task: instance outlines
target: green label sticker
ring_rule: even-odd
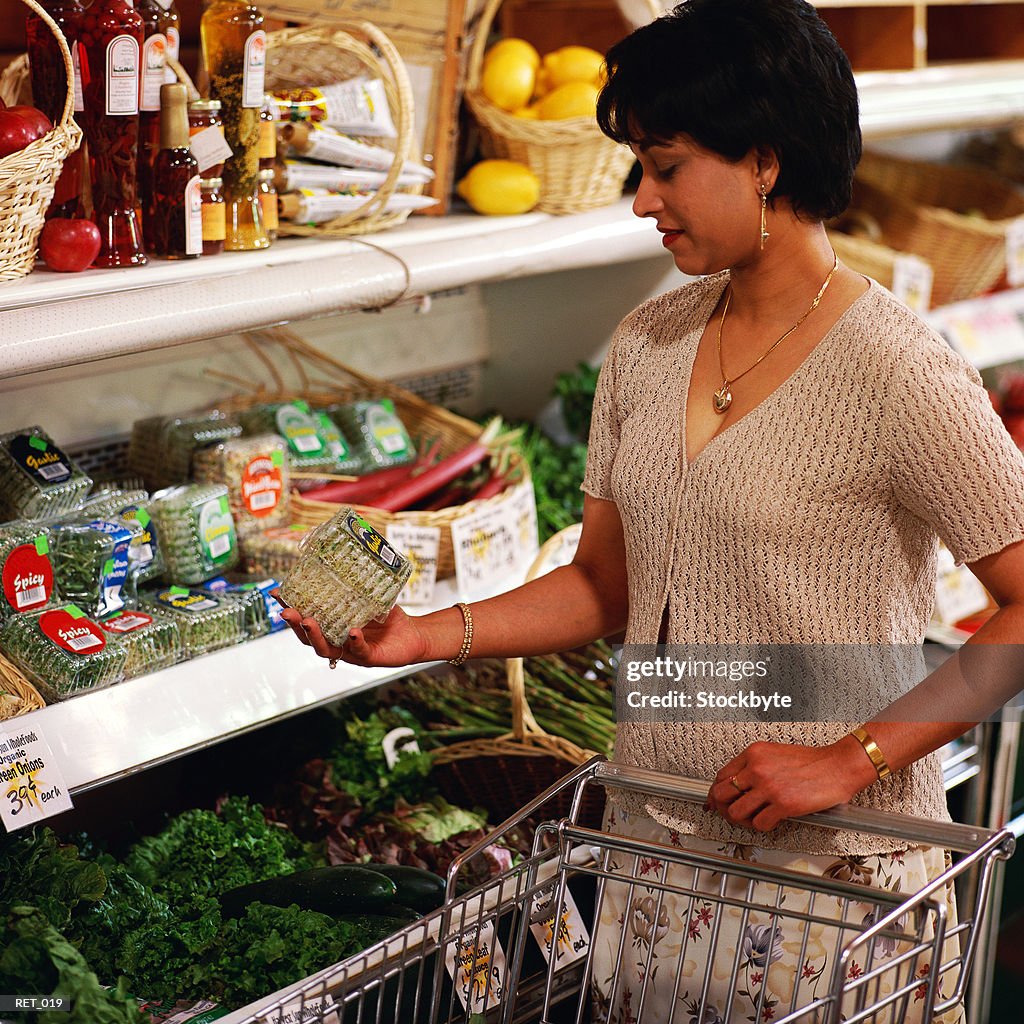
[[[35,540],[35,551],[41,556],[48,555],[49,550],[47,534],[39,534]]]
[[[108,576],[112,574],[114,570],[114,559],[108,559],[105,563],[103,567],[102,573],[104,576]]]
[[[311,408],[308,402],[304,400],[296,400],[293,404],[298,408],[307,414],[311,412]]]
[[[29,445],[34,448],[41,451],[45,451],[48,446],[48,442],[44,439],[36,435],[32,435],[29,439]]]
[[[284,463],[284,457],[283,452],[276,448],[271,454],[271,462],[274,467],[282,467]]]
[[[85,618],[84,612],[75,604],[68,604],[64,606],[64,611],[75,619]]]
[[[222,496],[219,501],[219,505],[220,511],[224,514],[229,514],[229,505],[227,496]]]
[[[144,507],[139,507],[136,516],[136,520],[141,524],[143,528],[147,528],[151,521],[151,517]]]
[[[380,400],[380,404],[384,406],[387,410],[393,414],[395,413],[395,407],[393,401],[389,398],[385,398]]]
[[[241,586],[242,591],[250,591],[255,589],[255,584],[251,583],[246,583]]]
[[[178,586],[172,586],[169,588],[169,592],[174,595],[178,596],[189,595],[189,589],[184,587]]]

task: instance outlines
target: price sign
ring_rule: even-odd
[[[398,604],[415,606],[430,603],[435,587],[440,544],[440,528],[407,524],[392,524],[387,527],[387,538],[390,544],[408,558],[412,566],[412,573],[398,598]]]
[[[276,1010],[259,1018],[261,1024],[307,1024],[307,1022],[318,1022],[318,1024],[341,1024],[336,1008],[336,1002],[329,996],[309,996],[297,999]]]
[[[485,508],[475,513],[455,520],[451,526],[455,567],[459,593],[463,600],[471,601],[491,596],[497,583],[516,569],[520,559],[517,518],[510,502],[505,501],[499,507]]]
[[[501,1004],[505,994],[506,959],[496,935],[493,922],[488,921],[453,940],[446,948],[446,965],[462,1004],[471,1013],[483,1013]]]
[[[8,832],[33,824],[72,808],[72,803],[67,786],[52,751],[37,727],[18,728],[15,723],[8,723],[6,730],[0,732],[0,818]]]
[[[911,309],[919,313],[927,311],[930,306],[934,272],[929,264],[915,256],[906,254],[900,254],[894,258],[892,292]]]
[[[530,929],[546,960],[550,962],[553,948],[558,968],[566,966],[577,960],[586,956],[590,945],[589,933],[571,893],[566,889],[560,907],[559,921],[556,935],[555,918],[555,904],[558,893],[558,881],[553,881],[550,886],[535,897],[531,908]]]

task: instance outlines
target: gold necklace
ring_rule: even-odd
[[[723,414],[729,409],[733,400],[731,385],[755,368],[783,341],[799,328],[811,313],[817,308],[829,285],[838,267],[838,257],[834,252],[834,263],[812,303],[796,323],[781,336],[749,367],[731,379],[726,375],[722,359],[722,332],[731,299],[731,288],[727,295],[717,332],[717,347],[719,364],[723,382],[720,388],[714,392],[713,405],[716,413]]]

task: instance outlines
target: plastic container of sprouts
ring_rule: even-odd
[[[81,505],[93,481],[65,454],[39,426],[30,426],[0,435],[0,520],[52,518],[71,512]]]
[[[264,434],[223,441],[196,451],[193,456],[193,477],[197,482],[220,483],[227,487],[229,503],[239,537],[288,522],[290,504],[287,450],[285,439],[275,434]]]
[[[287,526],[274,527],[240,538],[240,546],[245,570],[250,576],[282,578],[289,573],[299,557],[301,545],[312,531],[311,526],[292,524]]]
[[[255,580],[234,574],[229,577],[217,577],[203,584],[200,589],[226,600],[238,602],[243,607],[243,624],[249,638],[256,638],[284,628],[288,625],[281,617],[281,605],[271,593],[279,584],[274,578]]]
[[[99,624],[107,633],[118,637],[126,649],[125,679],[130,679],[174,665],[181,659],[182,647],[181,636],[177,621],[171,616],[161,614],[151,608],[149,612],[125,609],[101,620]]]
[[[368,400],[330,407],[327,411],[346,436],[354,453],[362,464],[364,472],[406,464],[416,458],[415,446],[390,399]]]
[[[238,417],[248,436],[271,432],[280,435],[286,442],[290,467],[293,471],[338,474],[354,472],[357,465],[340,459],[339,453],[349,456],[348,445],[342,449],[325,433],[321,420],[304,400],[263,404],[240,412]]]
[[[148,614],[170,616],[176,624],[180,634],[182,657],[187,658],[196,657],[209,652],[234,645],[247,639],[242,605],[196,588],[177,586],[149,588],[141,592],[139,598],[140,610]]]
[[[192,416],[176,417],[158,416],[136,421],[133,427],[128,454],[128,462],[132,471],[142,476],[148,488],[154,490],[184,483],[188,479],[193,455],[195,451],[208,445],[240,436],[243,429],[238,422],[216,410]]]
[[[0,650],[40,692],[46,701],[50,703],[118,682],[124,678],[127,652],[120,639],[104,630],[73,603],[41,612],[10,617],[0,630]]]
[[[227,487],[222,484],[197,484],[173,488],[158,494],[150,506],[150,512],[162,545],[165,567],[164,578],[176,583],[189,584],[200,583],[234,567],[240,558],[234,521],[230,507]]]
[[[139,586],[162,575],[165,567],[159,537],[151,516],[149,494],[143,490],[115,491],[107,492],[87,504],[85,512],[95,517],[122,523],[134,532],[128,552],[129,566],[125,592],[131,597],[136,596]]]
[[[317,527],[309,536],[296,563],[280,587],[280,598],[283,603],[316,620],[328,642],[340,646],[346,641],[350,629],[386,617],[411,573],[411,563],[388,543],[368,522],[349,507],[343,507],[334,517]]]
[[[57,585],[62,601],[74,603],[88,615],[98,618],[120,610],[126,604],[124,591],[129,569],[129,549],[135,535],[142,528],[136,523],[132,529],[127,524],[99,519],[77,519],[54,524],[50,546]]]
[[[51,533],[46,527],[21,521],[0,524],[0,624],[13,615],[40,611],[51,606],[55,598],[55,578],[50,553]]]

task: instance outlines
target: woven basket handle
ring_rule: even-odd
[[[73,118],[74,106],[74,72],[72,56],[65,37],[56,23],[43,7],[34,0],[21,0],[29,9],[46,24],[56,38],[64,63],[66,76],[67,92],[61,118],[59,124],[66,129]]]

